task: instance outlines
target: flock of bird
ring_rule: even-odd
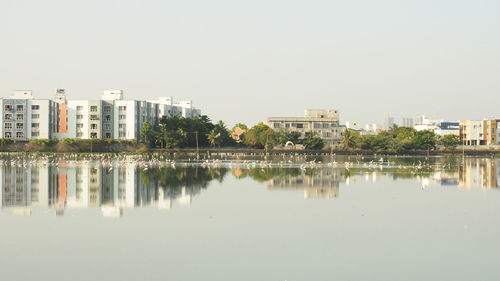
[[[306,155],[284,155],[281,157],[275,157],[271,159],[252,156],[247,157],[237,156],[233,157],[229,156],[211,158],[210,156],[196,157],[178,157],[166,154],[110,154],[104,153],[82,154],[17,154],[11,153],[0,156],[0,164],[5,165],[21,167],[36,166],[54,166],[52,167],[89,165],[98,166],[111,170],[118,167],[125,167],[131,165],[137,166],[141,168],[145,171],[155,168],[174,168],[184,166],[199,166],[203,168],[216,168],[225,167],[232,168],[234,167],[252,169],[250,168],[284,168],[288,167],[299,168],[302,170],[319,168],[323,167],[334,168],[344,168],[348,170],[354,168],[380,169],[389,168],[407,168],[419,171],[423,169],[432,167],[427,158],[424,160],[405,165],[396,163],[393,158],[356,156],[340,157],[339,162],[335,156],[321,158],[324,160],[330,158],[325,162],[312,159]]]

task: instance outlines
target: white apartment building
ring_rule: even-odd
[[[267,118],[267,123],[273,130],[277,131],[281,130],[296,131],[301,133],[301,138],[305,137],[305,133],[312,131],[317,136],[323,139],[326,145],[331,146],[338,146],[340,143],[340,138],[346,127],[339,124],[339,110],[317,110],[305,109],[305,117],[271,117]]]
[[[153,100],[147,101],[153,104],[157,104],[158,108],[159,118],[162,118],[163,116],[170,117],[176,115],[186,118],[197,118],[201,117],[201,111],[193,107],[192,101],[180,101],[174,104],[172,97],[161,97],[157,100]]]
[[[34,99],[33,95],[31,90],[15,90],[10,98],[0,98],[0,106],[2,110],[0,117],[0,137],[15,140],[24,141],[32,139],[59,139],[70,138],[93,139],[111,139],[138,140],[143,124],[147,121],[153,125],[158,123],[162,116],[170,117],[176,115],[188,118],[197,118],[201,116],[201,111],[193,107],[191,100],[174,103],[172,97],[162,97],[155,101],[131,100],[124,99],[124,94],[122,90],[105,90],[101,99],[91,100],[67,100],[65,89],[58,89],[52,100],[46,99]]]
[[[46,99],[35,99],[31,90],[15,90],[10,98],[0,98],[0,106],[2,110],[0,117],[0,137],[13,140],[26,141],[32,139],[59,139],[70,138],[93,139],[111,139],[138,140],[143,124],[147,121],[153,125],[158,123],[162,116],[170,117],[176,115],[188,118],[197,118],[201,116],[201,111],[193,107],[192,101],[181,101],[175,104],[172,97],[162,97],[155,101],[129,100],[124,99],[124,90],[105,90],[101,99],[91,100],[67,100],[65,89],[58,89],[52,100]]]
[[[31,90],[16,90],[11,97],[0,99],[0,105],[2,109],[2,113],[0,116],[0,133],[2,138],[17,140],[42,139],[52,139],[56,130],[55,123],[56,118],[55,111],[55,103],[48,99],[34,99]]]

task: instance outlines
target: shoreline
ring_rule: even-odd
[[[314,150],[272,149],[268,150],[262,149],[226,147],[210,148],[182,148],[168,149],[148,148],[144,145],[137,144],[132,147],[128,146],[125,149],[121,146],[108,145],[105,147],[95,147],[92,151],[86,147],[86,148],[63,150],[55,150],[50,147],[46,147],[43,149],[12,149],[5,149],[5,147],[0,147],[0,155],[11,154],[103,154],[130,154],[130,155],[159,153],[162,154],[174,154],[220,156],[245,156],[300,155],[322,156],[339,155],[377,155],[400,156],[440,156],[444,155],[459,156],[463,155],[470,156],[500,156],[500,150],[496,149],[467,149],[463,150],[458,148],[454,151],[446,150],[432,150],[428,151],[424,150],[395,152],[391,151],[380,151],[358,150],[354,151],[342,150]]]

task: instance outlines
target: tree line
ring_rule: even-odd
[[[239,123],[235,125],[232,129],[228,129],[222,120],[214,124],[205,114],[199,118],[186,118],[178,116],[166,117],[161,118],[158,124],[155,125],[145,122],[141,130],[141,141],[152,147],[165,149],[189,147],[245,147],[261,149],[267,148],[270,149],[279,145],[285,146],[290,141],[293,145],[302,144],[307,149],[322,149],[325,145],[322,139],[311,132],[307,132],[302,139],[299,132],[286,131],[286,130],[275,131],[264,123],[260,123],[250,128],[243,124]],[[237,127],[245,131],[236,141],[232,136]]]
[[[299,132],[282,129],[275,131],[264,123],[260,123],[250,128],[240,123],[236,124],[232,129],[228,129],[222,120],[214,124],[207,116],[203,115],[199,118],[186,118],[178,116],[164,117],[155,126],[145,121],[141,131],[141,141],[151,147],[167,149],[189,147],[242,147],[262,149],[271,149],[278,146],[285,146],[289,144],[293,147],[299,144],[306,149],[320,150],[325,148],[325,142],[311,131],[303,135]],[[417,131],[413,128],[394,126],[390,129],[381,131],[377,134],[371,135],[363,135],[358,132],[348,129],[342,132],[339,149],[350,151],[365,150],[376,152],[398,152],[421,150],[431,150],[440,145],[449,150],[454,150],[460,143],[460,138],[455,135],[438,136],[432,131]],[[237,127],[245,131],[235,139],[232,135]]]
[[[352,151],[361,150],[369,150],[375,152],[380,152],[385,151],[398,153],[398,152],[422,150],[435,150],[439,144],[440,145],[449,150],[455,150],[457,146],[461,143],[459,136],[453,135],[447,135],[440,137],[433,132],[428,130],[418,131],[410,127],[403,127],[393,126],[391,129],[382,131],[374,135],[362,135],[355,131],[349,129],[345,130],[341,139],[341,149]]]

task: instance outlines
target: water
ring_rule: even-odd
[[[2,227],[0,245],[0,267],[3,280],[448,280],[497,280],[500,273],[496,258],[500,250],[499,235],[500,191],[500,160],[492,158],[433,157],[429,158],[393,157],[319,157],[283,156],[265,159],[250,157],[207,159],[168,159],[163,155],[149,156],[74,155],[30,156],[3,156],[0,164],[1,202],[0,223]]]

